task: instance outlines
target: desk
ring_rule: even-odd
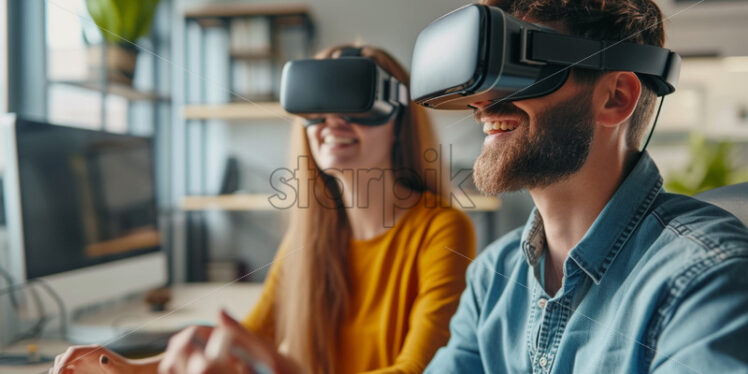
[[[216,321],[219,308],[223,308],[236,318],[242,319],[251,309],[260,297],[262,285],[257,283],[235,283],[228,285],[218,283],[179,284],[172,288],[172,299],[167,310],[163,312],[151,312],[141,298],[133,299],[109,308],[104,308],[80,319],[76,324],[91,326],[120,326],[124,328],[134,328],[139,327],[147,331],[169,330],[197,323],[211,323]],[[28,344],[36,344],[40,354],[54,356],[65,351],[70,343],[61,340],[40,339],[23,341],[7,348],[3,353],[14,353],[25,352]],[[44,364],[24,366],[0,366],[0,373],[46,373],[51,365],[45,362]]]

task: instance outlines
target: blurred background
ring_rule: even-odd
[[[0,0],[0,110],[57,124],[151,137],[154,145],[156,186],[162,249],[168,254],[169,278],[171,282],[226,281],[251,271],[245,281],[262,281],[284,230],[288,213],[271,208],[266,199],[273,191],[268,180],[274,169],[287,167],[287,144],[292,121],[277,104],[280,67],[289,59],[305,57],[326,46],[355,41],[383,47],[409,67],[415,37],[430,21],[468,2],[457,0],[358,0],[258,1],[150,0],[128,1],[127,11],[112,10],[117,1],[71,0]],[[748,0],[699,1],[658,0],[666,18],[667,46],[684,56],[678,91],[666,98],[662,114],[648,149],[662,170],[669,191],[692,194],[718,186],[748,180],[748,36]],[[500,235],[523,224],[532,205],[528,195],[520,192],[481,200],[468,212],[474,220],[481,248]],[[457,169],[470,168],[481,147],[483,134],[469,112],[431,112],[440,135],[443,156]]]

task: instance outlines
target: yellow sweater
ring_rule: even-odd
[[[351,241],[350,248],[349,274],[352,284],[352,297],[349,314],[342,324],[339,332],[340,345],[336,354],[338,367],[341,373],[356,373],[370,371],[378,373],[421,373],[438,348],[446,344],[449,338],[449,320],[456,310],[460,295],[465,286],[465,271],[475,253],[475,238],[471,222],[465,214],[453,208],[427,207],[425,202],[435,200],[427,192],[418,204],[403,215],[393,227],[377,237],[367,240]],[[271,268],[259,302],[243,322],[245,327],[274,341],[273,305],[279,265],[277,261]]]

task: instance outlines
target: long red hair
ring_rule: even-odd
[[[338,335],[339,327],[348,312],[350,293],[348,270],[348,251],[352,233],[341,197],[340,188],[334,177],[324,174],[312,157],[305,129],[299,124],[294,129],[291,145],[292,154],[291,161],[294,167],[297,160],[308,160],[309,167],[300,167],[296,176],[300,191],[324,191],[308,199],[310,206],[297,208],[291,215],[290,227],[284,238],[282,247],[286,247],[288,255],[282,258],[281,278],[277,296],[276,344],[303,366],[315,373],[335,373],[335,352],[339,342]],[[442,173],[437,161],[424,159],[425,151],[436,148],[437,142],[436,135],[425,110],[411,101],[399,117],[391,157],[393,170],[408,170],[395,178],[399,183],[415,191],[429,191],[444,198],[448,192],[441,180]],[[407,86],[409,82],[409,75],[400,63],[383,50],[369,46],[362,47],[361,55],[373,59],[385,70]],[[315,58],[338,58],[340,50],[353,45],[340,45],[321,51]],[[439,177],[427,176],[426,170],[436,170]]]

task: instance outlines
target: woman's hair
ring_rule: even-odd
[[[334,177],[323,173],[312,156],[305,129],[300,125],[295,125],[291,145],[291,164],[297,171],[294,179],[298,181],[298,201],[308,201],[308,206],[297,205],[291,216],[290,226],[281,246],[284,250],[276,257],[281,263],[276,309],[276,344],[313,373],[335,373],[335,355],[339,342],[339,328],[347,313],[351,294],[348,270],[348,251],[352,234],[341,196],[340,186]],[[400,113],[394,127],[395,134],[391,160],[396,182],[417,192],[429,191],[438,196],[445,196],[448,192],[441,178],[444,174],[437,165],[441,164],[436,146],[436,135],[425,110],[411,101]],[[389,53],[371,46],[362,46],[361,55],[375,60],[378,65],[405,85],[409,85],[409,74]],[[341,45],[319,52],[315,58],[338,58],[340,50],[353,45]],[[434,153],[425,158],[426,151],[431,149]]]

